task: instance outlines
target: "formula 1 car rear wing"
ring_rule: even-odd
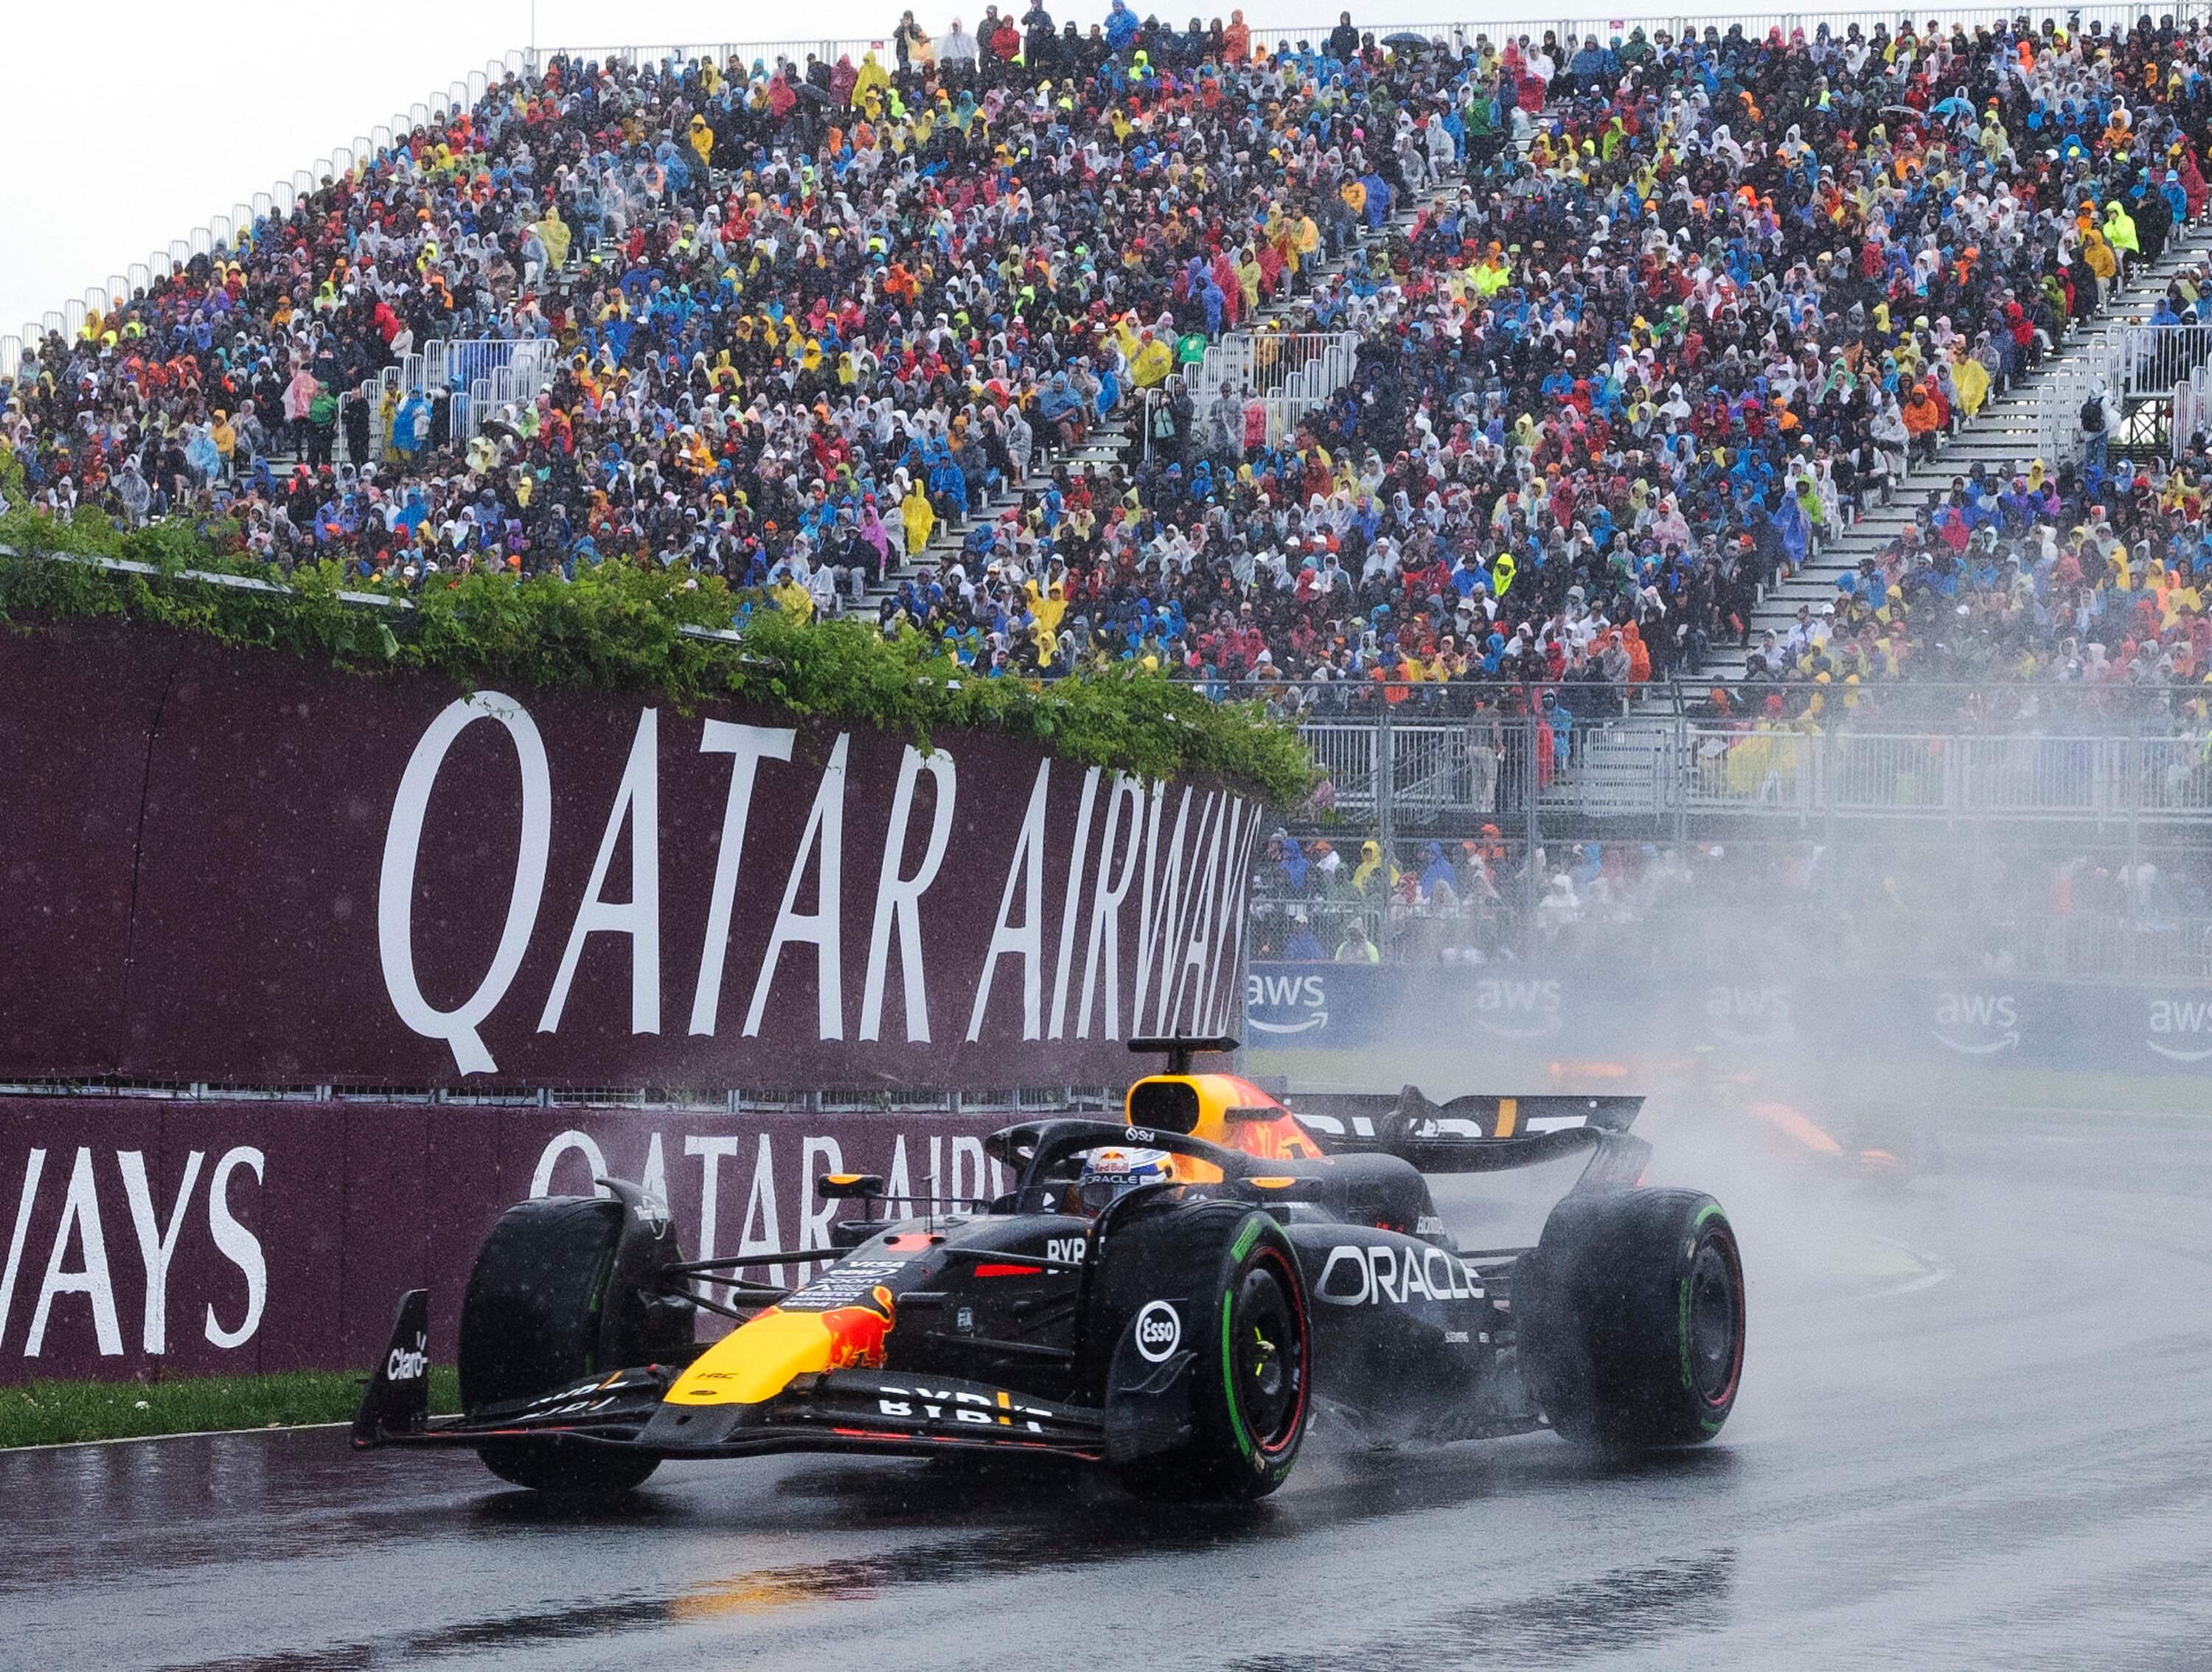
[[[1397,1093],[1309,1093],[1298,1094],[1291,1106],[1292,1116],[1330,1153],[1387,1153],[1401,1157],[1425,1173],[1459,1173],[1496,1170],[1529,1164],[1587,1148],[1610,1151],[1620,1160],[1648,1154],[1648,1146],[1626,1135],[1644,1103],[1642,1096],[1465,1095],[1437,1104],[1410,1085]]]

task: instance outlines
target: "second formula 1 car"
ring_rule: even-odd
[[[533,1199],[507,1211],[482,1248],[465,1297],[457,1346],[463,1414],[427,1419],[428,1292],[410,1292],[355,1422],[354,1444],[472,1451],[500,1478],[530,1488],[610,1493],[636,1487],[662,1463],[799,1450],[927,1456],[959,1449],[1073,1457],[1102,1465],[1141,1495],[1224,1499],[1257,1498],[1282,1484],[1316,1416],[1374,1442],[1444,1442],[1549,1428],[1610,1449],[1697,1444],[1718,1432],[1735,1400],[1745,1357],[1745,1284],[1735,1237],[1718,1203],[1697,1192],[1639,1186],[1648,1146],[1629,1133],[1640,1098],[1463,1097],[1437,1106],[1411,1088],[1394,1096],[1310,1099],[1297,1113],[1238,1075],[1189,1072],[1192,1054],[1234,1049],[1232,1039],[1133,1041],[1168,1056],[1168,1070],[1131,1085],[1121,1120],[1046,1119],[1006,1128],[988,1145],[1017,1183],[1006,1195],[954,1213],[906,1213],[874,1176],[825,1176],[817,1188],[866,1210],[833,1227],[842,1258],[796,1292],[746,1280],[744,1270],[823,1257],[821,1249],[686,1261],[663,1206],[632,1183],[606,1180],[607,1197]],[[1585,1161],[1531,1247],[1462,1247],[1437,1216],[1428,1175],[1486,1173],[1578,1156]],[[703,1347],[693,1339],[701,1313],[727,1313],[738,1326]]]

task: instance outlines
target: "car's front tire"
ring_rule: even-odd
[[[1731,1411],[1741,1384],[1746,1333],[1745,1284],[1735,1234],[1717,1201],[1686,1189],[1638,1189],[1571,1195],[1554,1207],[1538,1244],[1513,1274],[1513,1298],[1524,1377],[1553,1428],[1568,1439],[1620,1450],[1697,1444],[1717,1434]]]
[[[1127,1489],[1143,1498],[1241,1502],[1267,1495],[1289,1477],[1310,1414],[1311,1337],[1308,1298],[1294,1249],[1273,1219],[1256,1210],[1240,1214],[1223,1203],[1206,1203],[1175,1209],[1118,1234],[1109,1243],[1109,1259],[1142,1272],[1176,1274],[1183,1298],[1176,1304],[1177,1350],[1188,1350],[1188,1425],[1178,1444],[1121,1463],[1115,1472]],[[1156,1301],[1123,1310],[1116,1328],[1141,1328]]]
[[[480,1251],[464,1298],[457,1354],[463,1409],[473,1417],[486,1408],[536,1396],[621,1365],[604,1362],[604,1344],[611,1338],[623,1344],[651,1326],[629,1316],[610,1316],[625,1308],[641,1317],[644,1304],[636,1295],[620,1293],[613,1280],[625,1214],[617,1200],[592,1197],[537,1199],[520,1203],[504,1213]],[[479,1457],[498,1478],[528,1489],[565,1493],[609,1495],[633,1489],[653,1472],[659,1459],[617,1449],[547,1437],[495,1441],[478,1447]]]

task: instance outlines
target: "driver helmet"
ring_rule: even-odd
[[[1085,1207],[1094,1213],[1123,1194],[1140,1185],[1173,1180],[1170,1155],[1162,1151],[1145,1148],[1106,1148],[1091,1152],[1085,1158],[1079,1183],[1078,1195]]]

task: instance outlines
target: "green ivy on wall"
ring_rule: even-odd
[[[721,580],[610,561],[568,580],[483,572],[438,576],[420,591],[389,590],[414,608],[355,601],[336,562],[290,570],[218,553],[230,531],[164,522],[126,532],[90,511],[67,524],[17,511],[0,519],[0,621],[21,629],[57,619],[136,622],[200,634],[231,645],[321,657],[353,672],[421,671],[464,684],[659,692],[679,708],[724,697],[804,717],[869,726],[925,739],[936,729],[983,727],[1037,740],[1067,759],[1157,776],[1196,771],[1227,780],[1286,808],[1304,800],[1316,776],[1296,730],[1267,717],[1259,703],[1216,704],[1192,687],[1123,665],[1049,682],[969,675],[933,642],[910,629],[890,641],[867,619],[807,622],[767,605],[751,608]],[[235,587],[184,575],[185,569],[248,576],[289,590]],[[52,560],[56,553],[149,565],[151,575]]]

